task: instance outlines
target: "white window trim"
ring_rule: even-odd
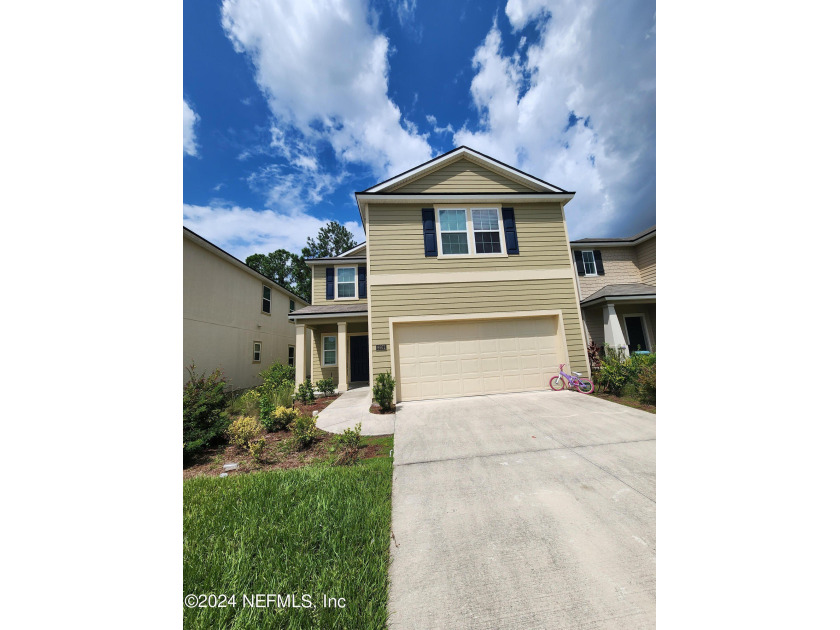
[[[321,354],[321,363],[322,367],[337,367],[338,351],[338,333],[322,333]],[[335,363],[330,364],[325,362],[326,351],[325,346],[325,341],[327,337],[334,337],[336,341],[335,354]]]
[[[289,312],[294,312],[296,309],[296,305],[294,299],[290,298],[289,299],[289,304],[290,308]]]
[[[357,300],[359,292],[358,289],[358,265],[348,266],[335,267],[335,286],[334,288],[336,300]],[[338,279],[339,275],[339,269],[352,269],[354,272],[354,295],[351,297],[338,297],[339,292],[338,287],[339,283]]]
[[[288,345],[288,349],[290,350],[292,354],[291,359],[292,357],[292,363],[288,365],[296,366],[296,359],[297,361],[295,346],[293,345]],[[288,363],[288,358],[289,360],[288,351],[287,353],[287,365]]]
[[[271,315],[270,310],[265,312],[264,307],[264,303],[263,301],[267,299],[269,303],[269,309],[271,309],[273,300],[272,299],[271,287],[263,284],[263,290],[261,294],[261,310],[262,314]],[[264,297],[266,287],[269,291],[269,297],[267,298]]]
[[[590,277],[597,276],[598,274],[597,270],[597,266],[594,255],[594,250],[581,250],[582,257],[581,258],[583,262],[584,270],[584,277]],[[586,262],[582,256],[587,252],[592,254],[592,264],[594,269],[594,273],[586,273]]]
[[[437,258],[442,259],[473,257],[478,258],[491,258],[508,257],[501,206],[487,205],[435,205],[436,234],[438,251]],[[466,210],[468,254],[443,254],[442,247],[442,231],[440,225],[440,210]],[[472,210],[491,209],[496,210],[498,219],[501,248],[501,253],[477,253],[475,246],[475,233],[473,227]]]
[[[252,347],[252,363],[260,363],[262,354],[262,341],[254,341]],[[257,353],[259,354],[259,358],[254,358]],[[258,351],[257,346],[260,346]]]
[[[627,313],[622,315],[624,326],[623,332],[626,340],[628,351],[628,355],[636,350],[630,348],[629,332],[626,321],[628,317],[640,317],[642,324],[642,329],[648,351],[653,352],[647,323],[646,318],[644,313]]]

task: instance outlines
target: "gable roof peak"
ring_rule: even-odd
[[[570,192],[509,165],[465,145],[461,145],[413,168],[383,181],[363,191],[365,193],[376,193],[388,191],[410,180],[416,179],[445,165],[464,158],[512,179],[524,182],[533,187],[539,188],[543,192],[570,193]]]

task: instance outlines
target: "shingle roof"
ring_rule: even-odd
[[[358,257],[354,256],[349,256],[345,257],[333,257],[313,258],[309,258],[303,260],[306,262],[355,262],[366,261],[366,257],[362,256]]]
[[[312,306],[308,306],[289,313],[289,317],[293,317],[302,315],[337,314],[343,314],[352,313],[367,314],[368,310],[367,303],[350,303],[346,304],[335,304]]]
[[[641,296],[656,296],[656,287],[641,283],[629,283],[627,284],[621,284],[607,285],[581,301],[581,305],[603,298],[618,297]]]
[[[631,237],[619,238],[588,238],[572,240],[571,244],[600,242],[607,243],[620,243],[624,242],[631,243],[644,237],[656,230],[656,226],[654,225]]]

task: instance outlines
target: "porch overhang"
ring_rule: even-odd
[[[289,313],[288,318],[295,323],[326,323],[342,321],[348,322],[355,321],[367,321],[368,313],[368,307],[366,303],[363,304],[344,304],[309,306]]]
[[[607,285],[581,301],[581,307],[584,308],[595,306],[600,306],[610,303],[633,303],[644,304],[655,303],[656,299],[656,287],[641,283],[625,284]]]

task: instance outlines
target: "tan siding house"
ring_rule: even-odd
[[[313,306],[288,315],[297,325],[298,347],[310,340],[313,378],[334,374],[340,392],[356,381],[369,382],[382,372],[392,372],[397,384],[396,401],[545,389],[560,362],[588,375],[589,371],[578,293],[565,221],[565,206],[575,195],[463,146],[356,195],[368,242],[340,256],[306,261],[313,269]],[[298,366],[298,380],[304,379],[304,367]]]
[[[210,372],[219,366],[223,370],[231,389],[240,389],[261,384],[258,374],[276,360],[283,359],[293,364],[297,355],[294,325],[287,316],[293,304],[296,310],[309,306],[307,302],[250,268],[245,264],[188,229],[183,228],[183,349],[184,381],[188,379],[186,367],[194,361],[198,372]]]
[[[581,305],[587,340],[602,346],[606,344],[623,349],[627,352],[656,350],[656,231],[655,226],[629,238],[586,238],[570,242],[575,260],[575,270],[580,291]]]

